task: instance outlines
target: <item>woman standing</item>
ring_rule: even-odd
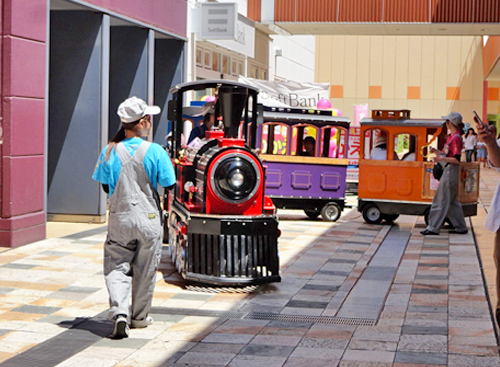
[[[420,233],[424,235],[438,235],[445,218],[449,219],[451,223],[455,228],[455,233],[462,234],[468,233],[462,206],[458,200],[459,165],[462,147],[462,141],[460,133],[463,127],[462,117],[458,112],[453,112],[446,116],[442,116],[445,122],[448,133],[445,146],[442,151],[434,148],[430,148],[430,152],[437,154],[433,161],[442,164],[445,168],[431,206],[429,216],[427,228]]]
[[[478,142],[477,134],[475,132],[473,128],[469,128],[464,138],[464,146],[466,155],[466,159],[467,163],[472,161],[472,156],[475,155],[476,150],[476,146]]]

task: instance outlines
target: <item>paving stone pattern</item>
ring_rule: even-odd
[[[165,252],[158,274],[152,314],[155,322],[147,328],[131,330],[130,339],[112,340],[106,338],[113,326],[106,318],[108,297],[102,274],[102,249],[105,233],[101,230],[89,230],[82,234],[49,239],[15,249],[0,251],[0,366],[51,366],[64,367],[83,366],[116,367],[173,366],[320,366],[363,367],[500,366],[498,347],[472,232],[467,235],[450,234],[444,229],[441,236],[424,237],[419,233],[424,227],[423,218],[408,216],[398,217],[397,226],[365,224],[357,211],[344,212],[339,222],[310,221],[299,211],[286,211],[281,214],[280,228],[283,234],[280,241],[281,283],[240,289],[206,287],[189,285],[176,273]],[[373,324],[365,325],[357,317],[339,319],[339,311],[352,293],[366,302],[380,302],[380,310]],[[396,257],[376,257],[391,232],[400,228],[409,233],[404,243],[390,243],[402,252]],[[374,288],[382,284],[388,286],[382,293]],[[259,314],[265,315],[267,319],[258,319]]]

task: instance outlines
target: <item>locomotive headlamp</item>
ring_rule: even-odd
[[[237,153],[224,156],[216,162],[213,169],[213,174],[211,178],[212,187],[217,195],[223,200],[230,203],[241,203],[253,197],[259,186],[260,178],[259,169],[255,161],[251,158],[243,154]]]
[[[244,182],[244,174],[237,169],[234,172],[229,179],[230,185],[233,187],[237,188],[242,186]]]

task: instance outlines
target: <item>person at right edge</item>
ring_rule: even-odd
[[[122,124],[120,131],[101,152],[92,178],[101,183],[105,192],[109,193],[109,208],[108,233],[104,247],[104,275],[109,295],[110,310],[109,317],[114,323],[114,329],[109,338],[120,339],[129,337],[129,328],[145,328],[154,321],[149,315],[156,281],[157,270],[161,255],[163,231],[162,226],[162,213],[158,194],[156,190],[157,184],[171,190],[175,184],[175,173],[170,159],[165,150],[158,144],[148,142],[142,139],[148,136],[152,125],[150,116],[158,114],[161,109],[157,106],[149,106],[141,98],[131,97],[120,104],[117,111]]]
[[[495,313],[496,322],[500,325],[500,253],[500,185],[499,183],[492,199],[485,223],[485,227],[489,230],[495,233],[493,256],[496,267],[496,285],[497,301]],[[500,139],[495,140],[495,134],[488,128],[482,124],[474,117],[480,141],[485,143],[491,165],[500,171]]]
[[[468,229],[465,220],[462,206],[458,199],[459,166],[462,147],[462,143],[461,132],[463,128],[462,115],[456,112],[451,112],[449,115],[441,117],[446,120],[445,124],[448,134],[445,145],[442,151],[431,147],[429,152],[436,154],[433,162],[439,162],[445,167],[432,203],[428,219],[428,224],[425,230],[420,233],[424,235],[438,235],[441,227],[447,217],[456,230],[449,233],[468,234]]]

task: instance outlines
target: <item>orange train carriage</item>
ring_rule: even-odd
[[[358,209],[367,223],[376,224],[383,220],[390,222],[396,220],[399,214],[424,215],[426,223],[433,198],[439,182],[432,176],[433,162],[428,153],[430,146],[442,148],[446,139],[445,119],[411,119],[409,110],[373,110],[371,118],[361,119],[361,136],[359,170]],[[477,215],[477,203],[479,188],[479,163],[466,163],[460,162],[459,200],[462,204],[465,216]],[[385,157],[380,155],[383,150],[378,149],[385,141]]]

